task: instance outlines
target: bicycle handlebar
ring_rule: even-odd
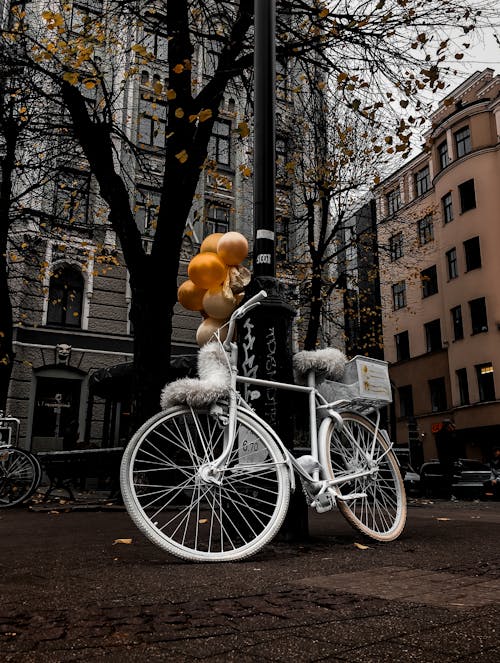
[[[251,310],[260,304],[263,299],[267,298],[267,294],[265,290],[263,289],[234,311],[229,320],[229,327],[226,341],[224,343],[224,347],[228,349],[233,337],[235,324],[237,320],[245,316]]]

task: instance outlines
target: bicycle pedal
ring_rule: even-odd
[[[316,499],[311,503],[311,507],[314,507],[318,513],[323,513],[333,509],[335,505],[335,500],[330,494],[326,492],[316,497]]]
[[[336,499],[340,501],[347,501],[365,498],[367,497],[367,493],[349,493],[351,494],[343,495],[338,495],[337,494]]]

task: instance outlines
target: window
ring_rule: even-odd
[[[209,145],[208,152],[210,158],[216,161],[216,163],[225,166],[230,166],[231,160],[231,139],[230,135],[231,127],[229,122],[219,121],[215,121]]]
[[[456,248],[453,248],[446,252],[447,268],[448,278],[451,280],[458,277],[458,270],[457,255]]]
[[[84,284],[84,280],[81,272],[78,268],[67,265],[56,267],[50,279],[48,297],[47,326],[81,328],[81,319]]]
[[[438,145],[437,149],[439,161],[439,165],[441,170],[447,167],[450,162],[447,141],[444,141]]]
[[[402,281],[392,285],[393,309],[396,310],[406,307],[406,285],[405,281]]]
[[[471,152],[471,140],[470,131],[469,127],[464,127],[458,131],[454,134],[456,150],[457,158],[459,158]]]
[[[400,192],[399,188],[397,188],[387,193],[386,197],[388,210],[388,215],[394,214],[401,206],[401,199]]]
[[[285,139],[278,137],[276,140],[276,177],[280,184],[284,184],[286,182],[287,178],[286,164],[287,160],[287,148]]]
[[[135,217],[137,226],[142,234],[153,234],[156,227],[161,195],[161,191],[145,188],[138,188],[136,196]]]
[[[408,331],[404,331],[394,336],[395,340],[397,357],[397,361],[405,360],[410,358],[409,340],[409,336]]]
[[[468,381],[467,372],[467,368],[463,368],[456,371],[459,395],[459,401],[460,405],[467,405],[470,403]]]
[[[283,261],[287,260],[289,257],[289,230],[290,222],[289,218],[278,215],[276,219],[276,256],[278,260]]]
[[[398,388],[398,392],[400,405],[400,417],[412,417],[414,413],[412,387],[411,385],[403,386]]]
[[[81,226],[88,226],[89,220],[90,173],[69,169],[60,172],[57,179],[55,208],[56,220],[61,223],[73,224]]]
[[[165,133],[166,121],[166,108],[165,104],[154,100],[155,99],[145,98],[149,95],[143,95],[139,102],[139,119],[138,140],[141,145],[165,149],[166,131]]]
[[[452,196],[451,191],[442,198],[443,217],[445,225],[453,220],[453,213]]]
[[[442,345],[440,324],[440,320],[438,319],[425,324],[424,326],[426,341],[426,348],[427,352],[432,352],[437,351],[442,349]]]
[[[390,260],[393,261],[397,260],[403,256],[403,236],[402,231],[390,237],[389,242]]]
[[[445,381],[443,377],[438,378],[434,379],[428,381],[430,394],[431,408],[432,412],[437,412],[442,411],[447,409],[447,405]]]
[[[437,271],[436,266],[434,265],[421,271],[422,297],[425,298],[435,294],[438,292]]]
[[[476,334],[488,331],[487,316],[485,298],[479,298],[469,301],[472,330],[472,334]]]
[[[490,363],[475,366],[479,392],[479,398],[481,402],[486,401],[491,401],[495,400],[494,370],[492,364]]]
[[[210,204],[207,209],[207,215],[204,234],[205,237],[213,233],[224,233],[229,231],[230,208],[226,206],[214,204]]]
[[[73,2],[70,9],[69,22],[70,31],[86,34],[97,19],[98,13],[102,11],[102,1],[86,0],[78,0],[78,2]]]
[[[455,341],[463,339],[464,335],[463,328],[463,322],[462,315],[461,306],[457,306],[450,310],[452,321],[454,336]]]
[[[156,60],[164,62],[168,62],[168,36],[159,29],[156,29],[152,31],[145,31],[143,45],[149,53],[154,55]]]
[[[427,192],[430,188],[430,173],[429,168],[430,167],[426,166],[415,174],[414,178],[415,182],[415,188],[417,197]]]
[[[476,202],[474,181],[475,180],[471,179],[459,185],[459,190],[461,209],[461,213],[465,213],[465,212],[470,210],[476,208]]]
[[[424,245],[430,242],[434,239],[432,214],[429,214],[424,217],[418,221],[418,229],[419,241],[420,245]]]
[[[469,271],[480,268],[482,264],[481,259],[480,242],[479,237],[475,237],[463,242],[466,264],[466,271]]]

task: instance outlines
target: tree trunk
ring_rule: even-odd
[[[0,411],[5,409],[11,375],[14,356],[13,345],[13,324],[12,307],[8,283],[7,244],[10,220],[12,193],[12,176],[15,165],[15,155],[19,132],[18,128],[12,117],[12,105],[7,109],[1,109],[8,112],[4,127],[6,141],[4,154],[1,163],[0,208]]]
[[[318,266],[314,265],[311,280],[310,300],[309,313],[309,317],[304,345],[304,350],[312,350],[316,349],[321,320],[322,304],[322,277],[321,270]]]
[[[13,346],[12,342],[13,338],[13,330],[12,309],[7,277],[7,262],[5,254],[1,251],[0,256],[0,310],[1,314],[0,321],[0,410],[5,410],[14,357]]]

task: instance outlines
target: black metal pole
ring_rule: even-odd
[[[276,165],[275,161],[276,129],[276,94],[275,90],[276,78],[276,0],[255,0],[254,102],[254,238],[253,271],[255,277],[266,276],[274,277],[276,272],[275,255],[275,227]]]
[[[293,382],[291,321],[296,312],[287,301],[290,297],[287,285],[276,279],[275,245],[276,189],[276,156],[275,152],[276,136],[276,0],[254,0],[255,14],[254,99],[254,207],[253,279],[249,295],[264,288],[269,296],[244,322],[239,334],[241,364],[239,369],[244,375],[282,382]],[[293,397],[289,391],[251,388],[246,390],[246,399],[265,420],[274,427],[287,447],[293,449],[295,433]],[[307,506],[299,488],[293,496],[281,534],[289,540],[305,539],[308,534]]]

